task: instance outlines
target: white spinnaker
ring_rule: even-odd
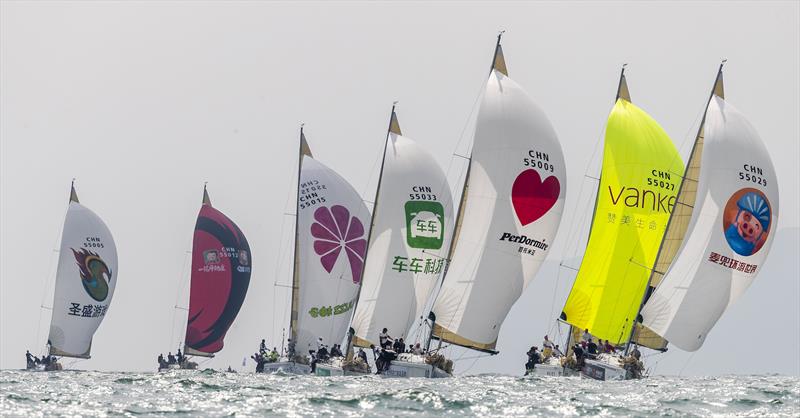
[[[407,337],[415,320],[419,317],[444,266],[453,226],[453,202],[444,172],[432,156],[412,139],[389,132],[378,199],[362,289],[353,322],[357,345],[378,344],[378,334],[385,327],[394,338]]]
[[[493,70],[489,78],[477,118],[467,195],[461,227],[449,269],[433,309],[436,316],[436,335],[444,340],[479,349],[493,350],[502,323],[511,307],[532,279],[547,256],[561,219],[566,191],[566,175],[563,153],[555,132],[544,113],[515,82],[497,70]],[[516,197],[512,200],[512,188]]]
[[[298,232],[299,303],[295,347],[297,354],[307,354],[309,349],[316,350],[317,338],[322,337],[325,345],[340,343],[346,334],[360,285],[360,279],[370,219],[370,212],[359,195],[351,185],[334,171],[311,157],[302,155],[298,200]],[[361,258],[357,255],[360,248]],[[315,237],[312,228],[317,231]]]
[[[48,339],[51,354],[61,356],[89,358],[93,336],[103,319],[111,302],[118,277],[117,253],[113,237],[105,224],[94,212],[77,202],[73,201],[69,204],[62,235],[56,280],[51,322]]]
[[[643,323],[676,346],[686,351],[695,351],[701,347],[708,333],[730,304],[739,298],[753,281],[765,261],[776,231],[779,200],[776,174],[770,157],[761,139],[745,117],[719,96],[714,96],[710,102],[706,116],[704,147],[696,203],[686,238],[672,265],[642,310]],[[759,249],[751,255],[748,242],[736,233],[731,245],[725,233],[730,228],[729,221],[740,215],[739,200],[744,207],[753,209],[763,221],[767,212],[769,223]],[[765,196],[768,206],[760,203]],[[738,231],[735,224],[731,233]]]

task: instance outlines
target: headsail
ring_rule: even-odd
[[[204,188],[203,201],[196,223],[193,240],[190,300],[184,352],[188,355],[211,356],[223,348],[225,335],[236,317],[245,298],[249,286],[252,264],[252,256],[249,245],[244,235],[237,225],[221,212],[212,207],[206,188]]]
[[[766,258],[773,240],[778,216],[779,197],[775,170],[764,143],[744,116],[724,100],[721,67],[712,96],[706,111],[700,166],[692,174],[697,181],[696,202],[689,221],[687,235],[672,265],[642,310],[643,323],[681,349],[694,351],[700,348],[709,332],[729,305],[739,298],[753,281]]]
[[[697,187],[699,179],[704,140],[705,112],[704,113],[690,155],[673,210],[653,269],[645,298],[645,303],[660,282],[672,263],[685,237],[691,218],[697,195]],[[667,344],[666,340],[637,321],[632,339],[636,344],[657,350],[666,350]],[[706,109],[715,95],[724,98],[722,68],[722,63],[719,68],[712,92],[706,105]]]
[[[442,340],[478,350],[494,352],[500,327],[511,307],[534,277],[547,255],[559,225],[564,203],[566,176],[563,153],[555,132],[543,111],[533,102],[522,88],[509,78],[499,37],[492,68],[477,118],[473,147],[457,221],[450,265],[433,309],[436,319],[433,336]]]
[[[112,299],[117,280],[118,268],[116,247],[111,233],[100,217],[79,202],[73,185],[71,189],[69,206],[65,220],[61,241],[50,330],[48,340],[51,355],[81,358],[89,358],[93,336],[106,314]]]
[[[354,344],[361,346],[378,345],[378,335],[385,326],[394,337],[406,337],[414,322],[421,314],[438,278],[443,271],[453,224],[452,199],[445,174],[432,156],[414,141],[402,134],[393,107],[391,115],[377,197],[374,208],[373,221],[365,270],[365,279],[353,321],[355,332]]]
[[[618,344],[627,342],[640,306],[652,267],[669,218],[683,171],[683,164],[676,148],[662,128],[645,112],[628,101],[630,97],[623,71],[615,105],[607,121],[602,171],[589,241],[578,273],[562,314],[562,319],[581,330],[587,329],[596,337]]]
[[[338,343],[343,339],[347,330],[361,282],[366,247],[367,227],[370,217],[368,209],[355,189],[338,174],[312,157],[304,136],[301,131],[300,166],[298,189],[296,243],[291,333],[297,353],[307,353],[309,348],[316,349],[316,340],[321,336],[325,344]]]

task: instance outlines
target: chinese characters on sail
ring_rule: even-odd
[[[747,273],[756,273],[757,265],[747,263],[725,256],[719,254],[715,252],[711,252],[709,255],[708,260],[709,261],[731,269]]]
[[[96,317],[105,316],[106,312],[108,308],[108,305],[91,305],[89,304],[83,305],[79,303],[71,302],[70,303],[71,306],[67,309],[68,315],[72,316],[83,317]]]

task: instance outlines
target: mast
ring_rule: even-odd
[[[691,171],[696,171],[699,175],[699,163],[702,153],[702,142],[704,138],[704,128],[708,106],[715,95],[724,98],[724,90],[722,69],[728,59],[723,59],[719,66],[712,89],[707,101],[703,115],[686,167],[686,172],[678,189],[675,206],[669,217],[665,233],[658,250],[655,263],[653,267],[633,325],[626,345],[625,352],[627,354],[633,339],[638,324],[642,323],[641,311],[652,292],[651,285],[657,273],[663,276],[674,258],[676,249],[671,254],[667,255],[668,259],[663,271],[658,271],[657,267],[660,263],[663,252],[677,211],[681,208],[686,208],[689,218],[694,207],[694,199],[696,195],[696,185],[698,178],[693,177]],[[679,199],[685,190],[686,180],[693,182],[695,195],[691,203],[683,202]],[[688,224],[682,228],[684,233]]]
[[[356,301],[352,309],[351,324],[355,315],[360,298],[361,290],[363,287],[364,275],[367,263],[366,263],[373,234],[373,229],[376,217],[383,173],[384,172],[386,153],[388,148],[388,144],[391,134],[402,136],[402,134],[395,110],[398,101],[394,101],[391,110],[389,123],[384,143],[384,147],[376,190],[374,199],[372,212],[370,220],[369,233],[367,237],[366,250],[364,257],[364,261],[361,272],[361,282],[356,297]],[[351,326],[348,330],[348,340],[345,353],[349,356],[352,348],[353,340],[355,336],[355,331]]]
[[[465,203],[468,195],[469,187],[469,182],[472,164],[472,150],[470,150],[468,161],[467,169],[462,187],[462,191],[454,223],[454,229],[445,261],[445,267],[439,285],[440,291],[445,278],[455,250],[463,221],[463,216],[465,212]],[[508,72],[501,44],[502,36],[506,30],[502,30],[498,34],[495,48],[489,73],[489,78],[494,70],[508,76]],[[430,320],[430,330],[428,338],[426,342],[426,351],[428,351],[435,332],[436,316],[431,308],[427,319]],[[488,352],[493,355],[498,353],[493,350],[484,350],[472,347],[467,347],[480,351]],[[439,335],[440,345],[443,339],[443,335]],[[435,301],[438,297],[438,292],[433,300]]]
[[[294,343],[297,338],[297,323],[299,315],[299,299],[300,295],[299,290],[300,283],[299,268],[299,230],[299,195],[301,187],[300,180],[301,182],[302,162],[304,156],[313,157],[310,148],[307,143],[304,133],[304,124],[301,123],[300,128],[299,148],[298,153],[297,188],[297,192],[295,214],[295,227],[293,267],[292,278],[293,276],[291,303],[290,330],[290,337]]]

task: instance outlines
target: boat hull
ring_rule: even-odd
[[[532,376],[540,376],[561,377],[578,376],[579,372],[571,368],[566,367],[558,365],[542,364],[536,364],[533,370],[528,370],[527,375]]]
[[[624,368],[601,361],[587,359],[581,372],[581,375],[585,377],[603,381],[612,380],[627,380],[627,372]]]
[[[51,364],[46,366],[45,365],[41,365],[27,366],[26,369],[28,371],[58,371],[63,370],[63,368],[61,364],[57,362]]]
[[[401,361],[399,360],[393,360],[388,370],[383,371],[379,374],[384,377],[403,378],[419,377],[424,378],[441,378],[452,377],[452,375],[432,365],[425,363]]]
[[[369,372],[362,372],[350,370],[345,370],[341,367],[333,365],[327,364],[317,364],[315,370],[315,374],[318,376],[360,376],[372,374]]]
[[[293,362],[284,361],[265,363],[263,373],[272,374],[279,373],[292,374],[296,374],[300,375],[305,374],[311,374],[311,369],[309,365]]]

